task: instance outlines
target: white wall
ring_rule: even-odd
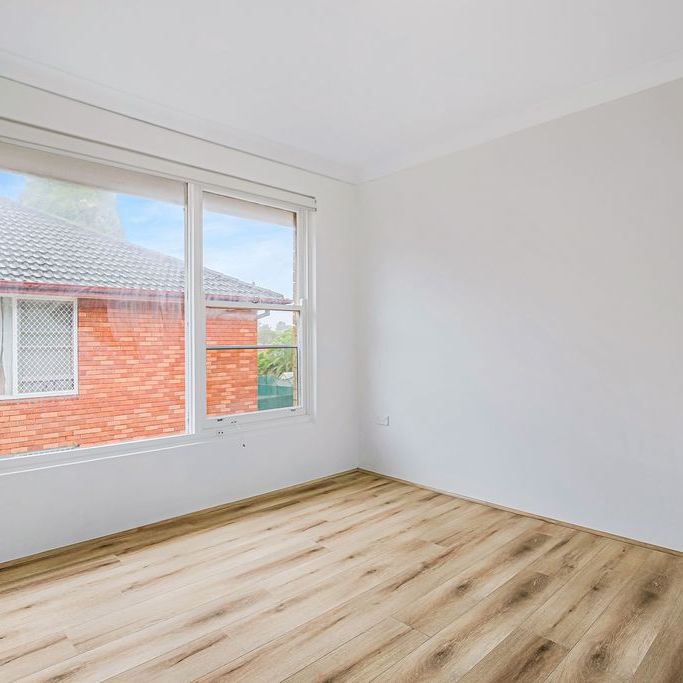
[[[357,466],[357,417],[355,410],[354,344],[348,338],[354,324],[355,187],[141,123],[56,96],[0,79],[0,97],[3,117],[163,157],[318,197],[319,210],[314,221],[316,231],[318,387],[316,421],[309,423],[274,427],[204,444],[0,476],[0,561],[87,539],[305,481]]]
[[[362,278],[359,289],[360,320],[361,464],[374,470],[460,494],[683,550],[683,82],[679,80],[363,185],[360,208],[364,223]],[[372,424],[376,414],[391,416],[389,428]]]

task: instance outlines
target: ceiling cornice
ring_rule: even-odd
[[[85,104],[229,148],[337,180],[354,184],[371,181],[414,166],[503,137],[507,135],[612,101],[683,77],[683,51],[606,79],[586,85],[563,97],[545,101],[527,109],[465,129],[454,129],[397,150],[392,155],[374,160],[357,169],[319,156],[307,151],[288,146],[230,126],[182,112],[73,75],[52,67],[0,50],[0,76]]]
[[[56,68],[24,58],[4,50],[0,50],[0,76],[77,102],[183,134],[272,161],[334,179],[354,184],[359,180],[355,169],[309,152],[285,145],[239,129],[158,104],[99,83],[78,77]]]
[[[542,102],[532,107],[467,129],[453,130],[427,142],[400,150],[391,156],[382,158],[366,164],[359,171],[359,183],[371,181],[414,166],[503,137],[507,135],[575,113],[676,80],[683,78],[683,50],[664,59],[651,62],[613,77],[586,85],[563,97]]]

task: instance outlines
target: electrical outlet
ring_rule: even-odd
[[[375,424],[382,426],[386,426],[386,427],[390,426],[390,417],[388,416],[376,416],[375,419]]]
[[[217,429],[216,432],[216,437],[219,438],[223,438],[225,435],[225,431],[222,429]]]

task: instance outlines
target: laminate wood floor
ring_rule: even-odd
[[[364,473],[352,472],[287,491],[102,539],[0,569],[0,681],[392,681],[600,681],[683,682],[683,558],[466,501]]]

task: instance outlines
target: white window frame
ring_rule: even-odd
[[[0,456],[0,474],[100,459],[140,454],[198,445],[220,438],[236,430],[245,431],[268,429],[315,421],[317,402],[315,304],[314,274],[315,270],[315,233],[312,222],[318,207],[315,197],[287,189],[227,175],[223,172],[185,164],[162,157],[151,156],[123,148],[3,120],[0,116],[0,159],[4,150],[11,149],[19,154],[60,156],[70,163],[99,164],[107,168],[147,175],[152,180],[158,178],[183,182],[186,189],[185,267],[186,271],[185,304],[185,345],[186,433],[77,448],[68,447],[55,452]],[[298,335],[299,351],[299,405],[294,408],[274,409],[214,418],[206,417],[205,301],[201,300],[203,283],[202,270],[202,192],[209,192],[291,211],[297,215],[297,273],[300,296],[292,305],[300,311]],[[15,172],[40,174],[41,168],[29,155],[30,167]],[[255,307],[261,310],[272,307],[262,304]]]
[[[79,395],[78,338],[78,299],[74,297],[44,295],[20,294],[11,293],[6,294],[0,293],[0,298],[11,300],[12,312],[11,324],[12,336],[12,394],[0,394],[0,401],[19,401],[27,399],[63,397]],[[18,332],[18,325],[17,304],[19,300],[58,301],[64,301],[72,304],[72,320],[73,324],[72,333],[72,359],[74,371],[74,389],[65,391],[19,393],[18,388]]]
[[[309,341],[311,334],[308,311],[309,255],[308,211],[276,199],[256,198],[218,186],[203,184],[191,184],[188,190],[188,206],[193,203],[192,208],[188,212],[192,224],[188,232],[192,236],[195,257],[192,262],[196,275],[193,279],[192,286],[195,292],[195,307],[196,327],[194,334],[197,361],[194,366],[199,374],[194,377],[194,383],[197,388],[194,417],[195,424],[200,425],[203,432],[218,432],[275,420],[283,420],[291,417],[310,415],[311,370],[310,366]],[[298,316],[297,333],[297,405],[289,408],[281,408],[217,416],[208,416],[206,406],[206,308],[291,311]],[[295,283],[294,302],[290,304],[272,304],[213,300],[206,302],[203,290],[203,205],[202,197],[206,193],[228,198],[254,202],[269,207],[281,209],[294,213],[295,219]]]

